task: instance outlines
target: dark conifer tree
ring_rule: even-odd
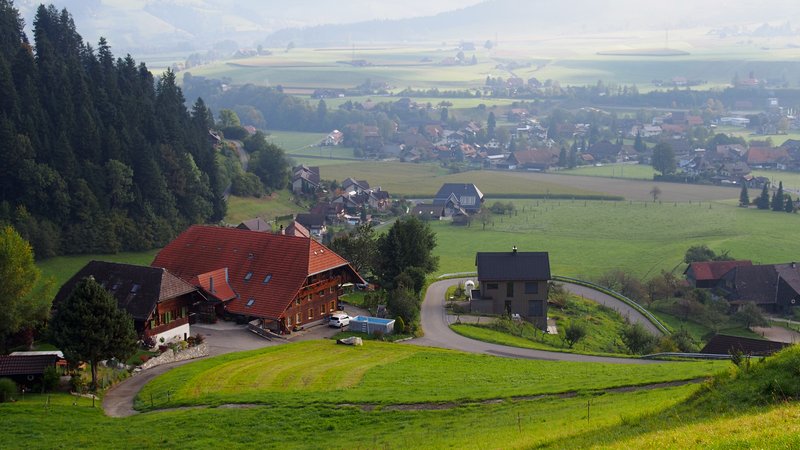
[[[782,181],[779,181],[779,185],[777,190],[774,195],[771,203],[773,211],[780,212],[784,211],[785,207],[783,188]]]

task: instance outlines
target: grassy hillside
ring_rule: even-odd
[[[151,412],[116,420],[91,407],[91,400],[63,395],[27,395],[21,401],[0,404],[6,447],[43,448],[63,447],[114,448],[240,447],[295,448],[598,448],[794,448],[800,445],[800,407],[797,403],[797,347],[763,363],[755,363],[748,369],[720,370],[730,363],[669,363],[644,366],[576,364],[513,360],[373,342],[362,348],[348,348],[343,351],[372,353],[360,362],[343,362],[341,366],[385,361],[366,370],[361,380],[347,388],[336,375],[332,380],[335,388],[327,388],[323,370],[310,378],[306,386],[294,382],[303,380],[304,361],[325,355],[335,348],[330,342],[308,342],[210,359],[188,364],[154,380],[147,388],[170,380],[178,390],[206,377],[206,386],[228,384],[239,375],[268,373],[278,368],[274,353],[286,352],[280,366],[291,367],[296,358],[302,362],[290,377],[267,375],[271,380],[262,383],[257,377],[240,377],[236,383],[249,390],[247,403],[234,407],[199,407]],[[674,379],[714,371],[720,374],[711,383],[675,386],[611,389],[624,383]],[[553,393],[565,390],[584,393],[506,398],[509,392]],[[340,371],[332,367],[327,371],[335,375]],[[464,396],[470,390],[480,395]],[[173,376],[183,372],[183,380]]]
[[[339,404],[365,403],[373,404],[469,402],[510,397],[560,393],[575,390],[583,391],[695,378],[705,376],[725,366],[720,362],[665,363],[638,365],[600,364],[534,361],[502,358],[370,341],[362,347],[337,346],[334,341],[310,341],[305,342],[221,356],[174,369],[148,383],[138,396],[137,407],[144,409],[191,405],[215,405],[227,403],[244,403],[295,404],[300,394],[304,403]]]

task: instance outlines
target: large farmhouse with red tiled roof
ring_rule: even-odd
[[[342,284],[350,282],[365,282],[346,260],[311,238],[256,232],[238,229],[207,226],[193,226],[179,236],[158,253],[151,266],[165,268],[179,277],[196,285],[228,313],[248,319],[259,319],[262,327],[281,333],[289,332],[294,326],[305,326],[322,320],[325,316],[339,307],[338,300]]]

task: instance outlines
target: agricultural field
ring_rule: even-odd
[[[356,177],[367,180],[372,185],[379,185],[395,197],[404,196],[408,198],[431,199],[444,183],[474,183],[483,193],[492,198],[557,195],[562,196],[604,196],[619,197],[636,201],[652,201],[651,190],[656,185],[662,190],[659,198],[664,201],[675,201],[679,202],[738,199],[739,190],[731,187],[709,186],[622,179],[609,179],[598,176],[578,176],[555,173],[479,170],[456,173],[450,173],[439,165],[390,162],[363,161],[331,165],[321,167],[321,178],[342,180],[348,177]]]
[[[596,52],[607,50],[631,49],[629,45],[618,42],[564,37],[527,42],[506,42],[502,47],[489,51],[483,48],[464,52],[466,58],[476,57],[477,65],[452,66],[440,65],[441,60],[457,55],[456,46],[436,44],[366,46],[355,48],[295,48],[288,52],[276,48],[272,55],[218,62],[210,65],[191,68],[191,74],[215,78],[230,77],[235,84],[250,83],[283,87],[288,91],[307,92],[316,88],[352,88],[368,79],[375,83],[386,83],[396,92],[405,88],[474,89],[483,87],[487,76],[508,78],[512,73],[499,67],[502,62],[514,61],[521,66],[513,70],[513,74],[524,79],[535,77],[541,81],[554,80],[563,85],[594,85],[601,81],[607,85],[636,85],[641,93],[658,88],[651,81],[684,77],[705,82],[694,89],[715,89],[728,87],[735,74],[746,74],[750,72],[784,74],[788,80],[800,79],[800,68],[790,59],[797,56],[797,50],[786,49],[780,52],[715,41],[710,49],[706,37],[696,36],[689,40],[671,42],[671,47],[690,52],[686,55],[664,57],[643,55],[635,56],[601,55]],[[360,68],[349,63],[354,60],[365,60],[369,65]],[[664,46],[660,39],[652,36],[654,48]],[[483,103],[489,104],[493,100],[485,99]]]
[[[656,172],[650,165],[632,164],[607,164],[596,166],[580,166],[573,169],[563,169],[556,173],[560,174],[590,176],[627,179],[640,180],[652,180]]]
[[[516,246],[522,251],[549,251],[553,274],[590,279],[611,270],[620,269],[641,278],[648,278],[664,270],[682,272],[684,253],[689,246],[705,244],[719,252],[727,251],[734,257],[751,259],[755,264],[794,261],[800,251],[800,244],[792,237],[800,222],[799,215],[738,208],[734,202],[655,202],[650,201],[624,202],[569,200],[511,200],[517,209],[514,215],[493,216],[485,228],[477,218],[469,227],[454,226],[447,222],[431,222],[431,228],[437,235],[437,246],[433,252],[440,257],[439,273],[474,271],[474,254],[480,251],[503,251]],[[490,205],[496,200],[491,199],[486,202]]]

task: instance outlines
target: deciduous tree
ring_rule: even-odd
[[[427,223],[421,221],[414,216],[410,216],[396,221],[386,234],[382,235],[378,240],[377,275],[385,285],[392,285],[396,277],[403,272],[412,267],[420,268],[426,274],[432,272],[438,267],[438,257],[433,255],[432,251],[436,246],[436,236]]]
[[[663,142],[656,145],[653,150],[652,164],[655,170],[659,172],[663,175],[669,175],[674,173],[676,169],[676,164],[673,149],[668,143]]]
[[[9,336],[46,319],[50,308],[52,281],[41,284],[41,288],[35,288],[41,275],[35,264],[31,246],[10,226],[0,229],[0,348],[6,350],[6,340]]]

